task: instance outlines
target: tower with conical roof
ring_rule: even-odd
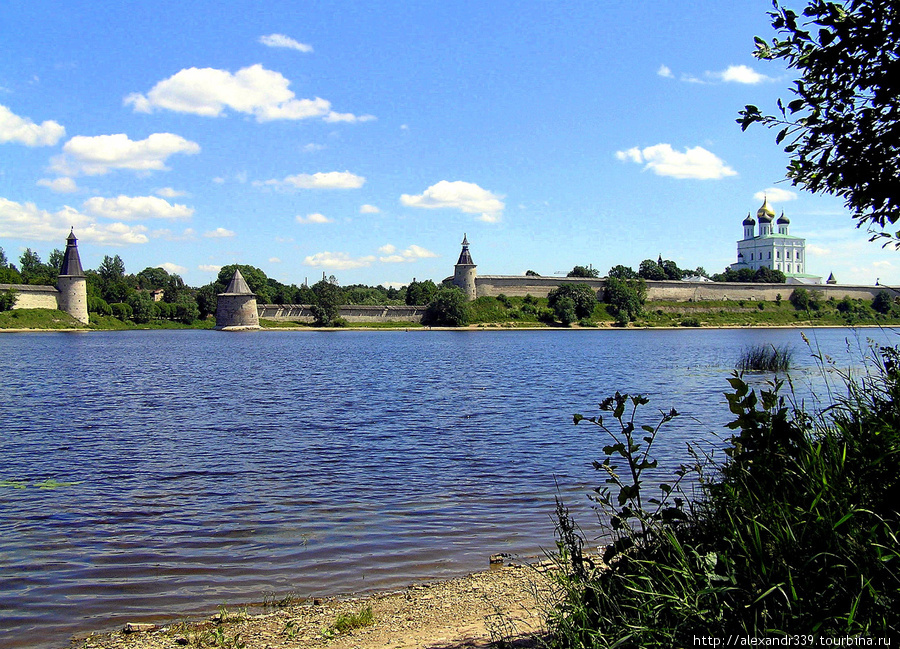
[[[66,248],[57,280],[57,287],[59,294],[57,298],[58,308],[85,324],[89,324],[89,316],[87,300],[87,289],[86,276],[82,268],[73,227],[67,238]]]
[[[223,293],[218,294],[217,298],[216,319],[216,329],[230,331],[260,329],[256,296],[250,289],[240,270],[236,268],[231,280]]]
[[[465,234],[464,235],[461,253],[455,267],[453,279],[453,284],[461,289],[465,293],[467,301],[472,301],[476,299],[477,295],[476,284],[476,266],[473,261],[469,251],[469,243]]]

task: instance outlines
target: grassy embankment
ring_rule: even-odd
[[[832,301],[819,302],[817,309],[797,310],[786,299],[779,302],[745,301],[672,302],[668,301],[647,302],[641,315],[629,326],[640,327],[844,326],[865,325],[900,326],[900,312],[896,308],[888,315],[877,314],[871,307],[871,302],[860,300]],[[63,312],[40,309],[22,309],[0,312],[0,329],[80,329],[97,330],[214,328],[214,320],[209,318],[186,325],[166,320],[155,320],[145,324],[137,324],[110,316],[91,314],[91,324],[86,327]],[[539,327],[559,327],[547,305],[546,298],[502,297],[482,297],[467,305],[470,325],[482,327],[524,328]],[[607,310],[605,304],[598,303],[591,316],[576,324],[581,327],[605,327],[614,325],[615,319]],[[405,329],[420,328],[422,324],[405,322],[348,323],[344,326],[378,329]],[[265,329],[294,328],[316,328],[308,323],[262,319],[259,324]]]
[[[212,329],[215,323],[213,319],[199,320],[190,325],[185,325],[177,322],[165,320],[155,320],[145,324],[137,324],[129,320],[124,321],[111,316],[98,315],[94,313],[90,314],[91,325],[85,325],[68,314],[58,310],[40,309],[15,309],[15,310],[0,312],[0,329],[16,329],[49,330],[61,329],[70,330],[135,330],[158,329]]]

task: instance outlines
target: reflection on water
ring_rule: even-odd
[[[822,377],[796,330],[685,331],[225,333],[199,331],[0,335],[0,552],[0,647],[61,647],[72,633],[109,628],[126,621],[210,611],[220,604],[260,600],[265,592],[323,595],[405,585],[413,580],[454,575],[485,568],[490,554],[501,552],[532,557],[553,546],[553,499],[559,493],[589,529],[591,517],[585,495],[597,481],[590,464],[604,444],[588,426],[572,426],[572,413],[593,414],[599,401],[617,390],[651,395],[646,417],[675,406],[683,415],[665,429],[656,454],[669,469],[684,461],[686,443],[713,443],[729,418],[722,393],[741,346],[758,343],[795,346],[796,384],[802,396],[822,391]],[[877,331],[817,330],[809,336],[844,367],[870,335],[891,343],[893,334]]]

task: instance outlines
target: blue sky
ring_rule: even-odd
[[[777,97],[789,98],[790,74],[778,64],[753,59],[753,36],[771,37],[767,1],[720,3],[708,2],[284,2],[137,2],[5,0],[0,9],[0,244],[12,261],[28,246],[46,258],[74,225],[84,266],[96,269],[104,255],[121,254],[130,273],[160,265],[196,286],[210,282],[225,263],[248,263],[287,283],[315,282],[325,272],[345,284],[407,284],[412,278],[440,280],[450,274],[465,232],[480,274],[554,273],[587,263],[605,272],[614,264],[632,265],[660,255],[686,267],[720,271],[734,260],[743,217],[759,208],[763,194],[791,219],[791,233],[808,239],[807,271],[846,282],[900,284],[898,253],[869,242],[837,198],[802,193],[783,181],[786,158],[770,132],[758,126],[743,134],[734,119],[747,102],[772,111]]]

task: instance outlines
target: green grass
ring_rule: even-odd
[[[329,628],[335,633],[343,633],[347,631],[372,625],[374,622],[374,618],[371,606],[367,606],[357,613],[340,613]]]
[[[751,371],[774,372],[784,372],[790,369],[793,352],[791,348],[786,345],[779,347],[772,345],[755,345],[742,349],[735,368],[742,372]]]
[[[551,646],[561,648],[695,646],[697,637],[803,637],[806,644],[816,644],[815,638],[896,637],[900,634],[900,501],[896,476],[900,471],[900,349],[874,349],[868,373],[860,377],[843,376],[846,388],[823,413],[805,412],[783,393],[784,384],[775,380],[756,392],[735,374],[726,393],[733,434],[720,461],[692,450],[689,461],[664,484],[657,483],[656,462],[649,454],[655,438],[674,410],[654,426],[640,426],[635,411],[648,400],[617,394],[599,405],[605,417],[574,418],[595,425],[604,460],[595,463],[601,485],[592,496],[602,514],[608,541],[600,559],[583,551],[586,541],[563,505],[558,506],[557,584],[562,598],[550,614]]]
[[[87,329],[88,327],[68,314],[58,310],[42,309],[16,309],[8,311],[0,312],[0,329]]]

